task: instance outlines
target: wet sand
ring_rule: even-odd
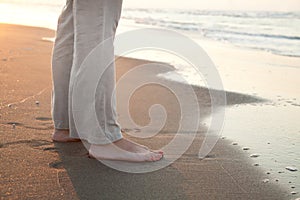
[[[0,84],[1,88],[0,99],[0,136],[1,198],[6,199],[146,199],[272,199],[291,199],[295,197],[277,184],[262,182],[269,176],[259,168],[253,166],[254,162],[248,158],[248,154],[231,144],[230,140],[220,139],[211,153],[204,160],[199,160],[197,155],[207,127],[203,124],[197,133],[197,137],[186,153],[179,159],[168,167],[154,172],[143,174],[131,174],[117,171],[110,168],[97,161],[87,157],[87,151],[81,143],[74,143],[64,144],[51,142],[50,138],[53,128],[50,110],[51,96],[51,73],[50,62],[52,43],[41,39],[45,37],[54,37],[54,31],[48,29],[0,24],[0,41],[1,45],[0,60]],[[164,88],[151,85],[138,93],[133,97],[130,106],[133,118],[137,123],[142,125],[149,122],[148,111],[149,106],[158,102],[165,106],[168,114],[168,119],[162,131],[152,139],[132,139],[154,148],[158,148],[169,142],[175,134],[178,127],[179,113],[178,103],[172,94]],[[204,118],[210,115],[210,99],[207,89],[194,86]],[[259,102],[264,100],[250,96],[228,92],[228,106]],[[147,63],[147,61],[124,58],[118,58],[117,63],[117,79],[128,70],[139,64]],[[128,132],[135,131],[135,127],[122,123],[122,110],[126,109],[119,105],[119,118],[124,129]],[[139,76],[143,77],[154,76],[159,72],[149,69]],[[184,92],[186,85],[173,82],[174,86]]]

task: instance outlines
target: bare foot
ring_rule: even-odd
[[[78,142],[82,140],[75,138],[70,138],[69,135],[69,130],[61,130],[55,129],[54,133],[52,135],[52,140],[55,142]]]
[[[101,145],[97,145],[93,144],[90,146],[89,153],[90,156],[98,159],[115,160],[127,161],[136,162],[157,161],[163,158],[163,152],[157,152],[153,151],[142,145],[133,142],[127,139],[123,138],[111,144]]]
[[[128,139],[124,138],[123,138],[119,140],[114,142],[114,144],[118,146],[118,147],[130,152],[139,153],[147,153],[149,151],[155,152],[163,154],[164,153],[160,150],[154,150],[150,149],[146,146],[136,143]]]

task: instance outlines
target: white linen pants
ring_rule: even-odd
[[[106,144],[121,139],[122,137],[120,126],[117,122],[116,110],[116,106],[111,104],[115,97],[111,94],[115,86],[115,70],[114,62],[109,66],[110,70],[105,74],[104,85],[97,87],[97,91],[95,97],[97,101],[95,108],[102,131],[89,130],[83,133],[78,132],[74,122],[72,106],[72,87],[82,63],[89,53],[100,43],[107,38],[114,37],[121,13],[122,5],[122,0],[67,0],[66,4],[58,20],[58,23],[52,58],[52,78],[53,82],[52,97],[52,107],[51,111],[55,129],[69,129],[70,133],[70,137],[83,139],[92,144]],[[114,52],[110,51],[105,54],[113,54],[108,57],[113,57]],[[99,64],[103,61],[104,58],[99,58]],[[113,39],[111,45],[113,50]]]

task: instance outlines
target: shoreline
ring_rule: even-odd
[[[141,176],[126,174],[112,170],[90,159],[85,156],[86,151],[81,144],[53,144],[50,139],[50,135],[53,128],[50,112],[51,71],[50,66],[50,60],[52,43],[43,41],[42,37],[50,37],[54,35],[54,31],[49,29],[5,24],[0,24],[0,40],[3,45],[1,51],[0,70],[2,92],[0,108],[1,114],[1,167],[4,173],[1,179],[3,183],[1,196],[9,198],[30,197],[83,198],[85,194],[95,198],[99,191],[92,191],[90,195],[86,193],[89,185],[93,183],[92,189],[104,187],[103,179],[114,182],[111,187],[120,187],[122,196],[127,194],[137,198],[145,195],[149,198],[158,195],[165,197],[174,197],[186,199],[192,198],[216,199],[224,197],[223,199],[265,199],[269,198],[278,199],[289,199],[293,197],[279,185],[274,183],[263,183],[262,180],[268,177],[262,170],[254,167],[252,161],[241,150],[232,147],[229,140],[220,140],[208,158],[201,161],[197,158],[197,154],[205,131],[205,127],[199,131],[200,135],[185,154],[178,160],[170,166],[156,172],[145,174]],[[165,128],[160,143],[156,139],[142,140],[137,140],[155,148],[169,141],[172,136],[178,120],[177,115],[176,102],[162,90],[160,93],[165,104],[171,102],[168,112],[173,115]],[[155,100],[150,98],[142,99],[158,89],[154,87],[136,97],[133,110],[133,116],[141,125],[148,122],[148,117],[139,113],[147,113],[148,106]],[[135,65],[149,62],[125,57],[117,61],[117,78]],[[245,103],[252,103],[259,101],[254,97],[236,93],[228,92],[229,98],[229,105],[239,105]],[[209,103],[208,93],[206,89],[197,87],[197,93],[204,109],[209,114],[207,107]],[[140,184],[150,187],[150,191],[136,191]],[[9,108],[6,105],[12,102],[19,102],[27,98],[28,99]],[[18,188],[20,184],[30,183],[35,186]],[[183,90],[185,86],[179,83],[170,83]],[[118,195],[109,190],[108,194],[118,199]],[[163,188],[156,188],[156,184],[161,184],[167,188],[164,192]],[[161,191],[161,194],[151,194],[154,190]],[[124,127],[130,132],[136,127]],[[157,74],[150,69],[148,76]],[[86,167],[91,170],[80,174]],[[39,106],[34,102],[39,100]],[[16,165],[16,168],[11,168],[11,165]],[[14,123],[16,128],[11,128]],[[99,175],[99,169],[103,170]],[[90,179],[84,179],[84,175]],[[129,180],[124,180],[125,176]]]

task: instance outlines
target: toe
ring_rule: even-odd
[[[161,150],[157,150],[155,151],[159,153],[159,154],[163,155],[165,153]]]
[[[151,150],[149,149],[151,152],[156,153],[163,155],[165,153],[161,150]]]
[[[162,154],[156,153],[151,153],[150,156],[149,161],[157,161],[161,159],[162,158]]]

